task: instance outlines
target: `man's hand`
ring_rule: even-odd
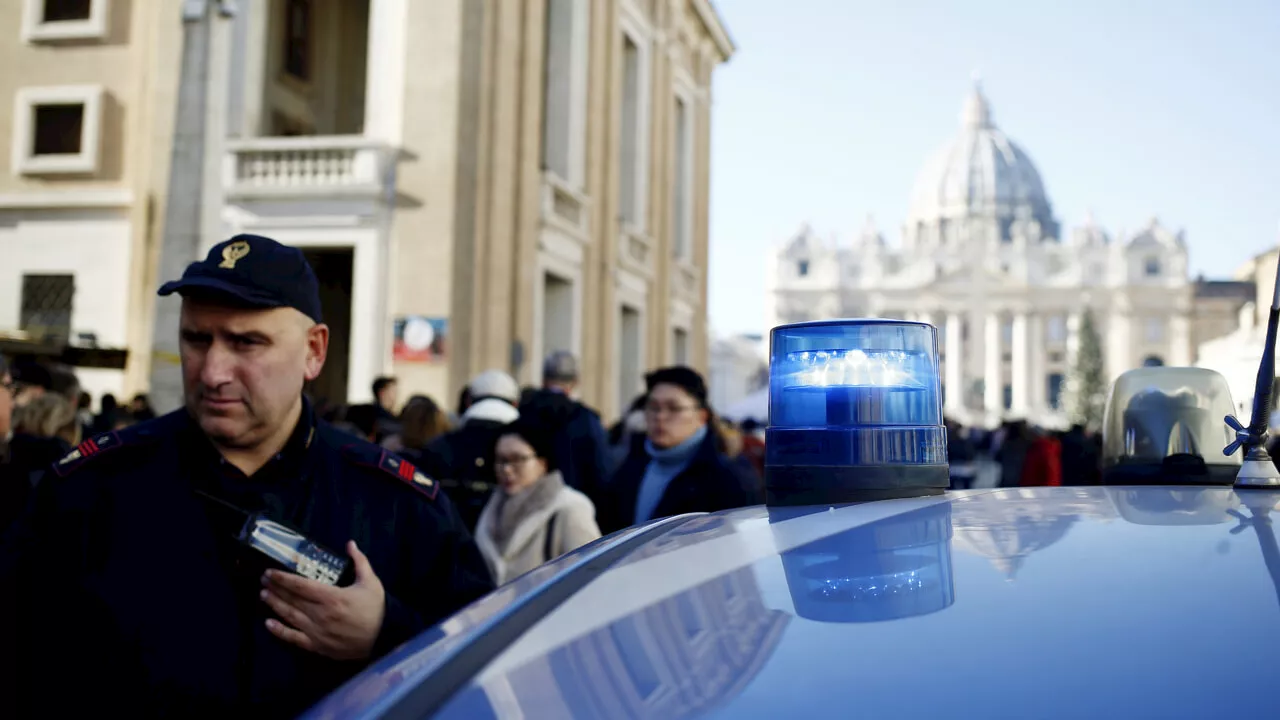
[[[354,541],[348,541],[348,551],[354,563],[355,581],[350,587],[338,588],[282,571],[270,570],[263,577],[264,590],[259,595],[285,623],[272,619],[266,621],[267,628],[277,637],[306,650],[337,660],[365,659],[369,657],[380,631],[385,611],[385,591],[364,554],[359,549]]]

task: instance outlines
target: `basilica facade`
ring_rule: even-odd
[[[977,84],[963,103],[958,131],[919,173],[898,242],[892,243],[871,223],[849,241],[822,239],[807,225],[777,247],[767,266],[767,325],[840,317],[876,317],[926,321],[938,327],[946,414],[962,423],[989,426],[1005,419],[1022,419],[1051,428],[1067,425],[1065,385],[1080,345],[1082,317],[1089,308],[1100,338],[1108,380],[1141,365],[1190,365],[1198,343],[1234,328],[1194,322],[1201,294],[1221,300],[1221,287],[1189,278],[1185,235],[1153,220],[1137,231],[1113,237],[1089,219],[1070,231],[1062,229],[1039,174],[1028,154],[995,125],[991,105]],[[1200,293],[1198,287],[1213,285],[1216,293]],[[1241,305],[1252,290],[1239,288]],[[1229,311],[1214,314],[1234,323]]]

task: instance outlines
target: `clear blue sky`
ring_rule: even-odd
[[[719,332],[762,332],[764,271],[768,251],[805,222],[848,243],[871,213],[891,243],[897,241],[915,177],[927,158],[954,133],[973,69],[979,71],[997,123],[1036,162],[1063,229],[1079,225],[1089,210],[1109,232],[1138,228],[1154,216],[1170,227],[1187,231],[1192,272],[1225,277],[1248,257],[1280,241],[1280,2],[1184,0],[974,0],[951,2],[912,0],[715,0],[739,51],[715,76],[712,137],[710,303],[711,326]]]

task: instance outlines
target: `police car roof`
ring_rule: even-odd
[[[887,713],[897,717],[979,716],[1074,717],[1121,713],[1160,717],[1272,713],[1275,700],[1240,687],[1280,664],[1280,554],[1269,522],[1253,522],[1280,504],[1280,492],[1152,486],[994,489],[829,508],[749,509],[668,519],[610,536],[508,584],[373,666],[314,708],[311,717],[710,717],[851,716]]]

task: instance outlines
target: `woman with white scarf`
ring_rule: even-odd
[[[585,495],[565,485],[552,456],[553,442],[543,429],[526,420],[518,420],[503,428],[497,439],[494,467],[498,485],[482,511],[475,533],[477,544],[490,569],[496,584],[501,585],[538,566],[600,537],[593,504]]]

